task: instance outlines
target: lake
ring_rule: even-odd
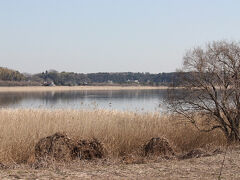
[[[36,108],[59,109],[96,109],[96,108],[113,110],[132,111],[141,111],[145,112],[148,111],[152,112],[157,111],[162,111],[165,109],[164,102],[167,96],[167,89],[148,89],[146,90],[91,90],[69,91],[36,92],[0,92],[0,108]]]

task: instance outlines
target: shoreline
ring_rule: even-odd
[[[39,92],[58,91],[84,91],[89,90],[89,91],[108,90],[146,90],[163,89],[167,89],[170,87],[166,86],[155,86],[157,87],[151,86],[50,86],[18,86],[14,87],[0,87],[0,92]]]

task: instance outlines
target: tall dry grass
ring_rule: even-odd
[[[40,92],[59,91],[76,91],[89,90],[87,91],[94,90],[141,90],[160,89],[168,89],[168,87],[166,86],[159,86],[155,87],[151,86],[18,86],[16,87],[0,87],[0,92]]]
[[[201,133],[187,123],[182,123],[175,117],[168,115],[160,115],[156,113],[150,113],[140,114],[132,112],[124,112],[100,110],[51,110],[11,109],[0,109],[0,162],[15,162],[19,163],[24,162],[34,153],[34,146],[39,140],[39,139],[57,132],[65,132],[70,137],[74,139],[83,138],[90,138],[94,137],[100,140],[104,145],[110,157],[119,157],[119,156],[131,153],[138,153],[143,145],[151,138],[154,137],[164,136],[169,140],[175,151],[180,152],[189,150],[194,148],[203,147],[210,145],[221,145],[225,143],[225,140],[223,136],[218,130],[210,133]]]

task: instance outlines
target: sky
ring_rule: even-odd
[[[0,0],[0,66],[18,70],[21,72],[36,73],[51,69],[61,71],[85,73],[96,72],[148,72],[152,73],[167,72],[172,72],[181,67],[183,57],[187,50],[197,46],[203,46],[207,43],[216,40],[240,40],[240,0]]]

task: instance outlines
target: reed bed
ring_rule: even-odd
[[[141,90],[160,89],[168,89],[168,87],[166,86],[159,86],[155,87],[151,86],[26,86],[20,87],[22,86],[16,87],[16,86],[14,87],[0,87],[0,92],[36,92],[61,91],[70,91],[89,90]]]
[[[218,131],[214,131],[210,133],[202,133],[198,131],[190,124],[185,122],[172,115],[163,115],[156,113],[148,113],[126,112],[102,110],[65,110],[29,109],[0,109],[0,162],[4,162],[8,163],[12,162],[17,163],[25,163],[34,153],[34,145],[42,138],[51,135],[57,132],[63,132],[73,139],[77,139],[96,138],[103,143],[109,157],[118,157],[129,154],[135,153],[139,153],[146,142],[153,137],[166,137],[176,152],[182,152],[201,147],[205,148],[210,146],[223,145],[225,142],[224,136]]]

